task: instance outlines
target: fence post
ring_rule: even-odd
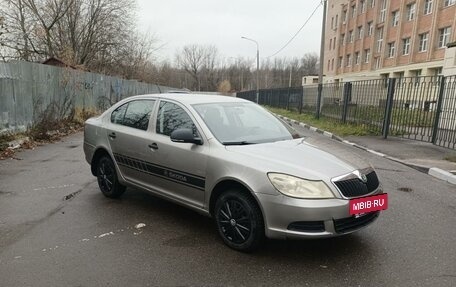
[[[444,76],[440,76],[440,81],[438,97],[437,108],[435,116],[433,129],[432,134],[432,144],[436,144],[437,139],[438,129],[440,118],[442,107],[443,100],[445,87],[445,83],[446,79]]]
[[[319,119],[320,117],[321,108],[321,104],[322,92],[323,86],[320,82],[318,85],[317,106],[316,104],[316,118]]]
[[[290,96],[290,89],[292,88],[288,87],[287,100],[287,102],[286,109],[289,110]]]
[[[352,87],[352,83],[351,82],[347,82],[344,84],[343,99],[343,103],[342,122],[346,124],[346,120],[348,111],[348,105],[351,98]]]
[[[304,87],[302,87],[301,90],[301,94],[299,98],[299,114],[303,113],[302,112],[303,105],[304,91]]]
[[[395,86],[396,78],[389,78],[388,80],[387,93],[387,100],[385,110],[385,116],[383,126],[383,138],[386,139],[388,135],[391,122],[392,111],[394,94],[395,92]]]

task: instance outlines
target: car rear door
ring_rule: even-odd
[[[144,187],[148,187],[148,182],[145,178],[147,167],[144,160],[150,153],[150,148],[147,146],[152,140],[154,133],[149,130],[149,122],[155,106],[156,101],[149,99],[142,99],[128,102],[114,110],[111,115],[111,120],[106,129],[108,140],[117,165],[124,179],[131,182]]]

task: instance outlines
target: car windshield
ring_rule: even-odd
[[[197,104],[193,106],[218,141],[225,145],[242,145],[271,142],[292,139],[293,136],[283,123],[264,109],[257,105],[252,103],[244,103],[219,103]]]

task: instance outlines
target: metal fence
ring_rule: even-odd
[[[27,62],[1,62],[0,67],[0,132],[23,130],[32,125],[43,111],[53,104],[60,113],[67,113],[69,108],[103,110],[122,99],[134,95],[166,92],[172,88],[130,80],[127,80],[94,73]]]
[[[395,78],[359,81],[340,83],[323,84],[320,99],[318,95],[318,85],[288,88],[260,90],[259,103],[268,106],[292,110],[302,113],[307,113],[327,118],[342,123],[350,123],[364,126],[375,134],[382,134],[385,138],[390,135],[421,141],[430,142],[440,146],[456,149],[456,76],[448,77],[429,77]],[[254,101],[255,91],[239,92],[236,96]]]

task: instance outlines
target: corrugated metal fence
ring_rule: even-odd
[[[318,85],[291,88],[269,89],[260,90],[259,97],[259,104],[280,108],[294,110],[300,113],[307,113],[344,123],[352,123],[365,126],[374,133],[385,136],[392,135],[415,140],[430,142],[447,148],[456,149],[456,75],[447,77],[429,77],[395,78],[326,84],[322,85],[321,99],[318,99]],[[255,97],[255,91],[238,92],[236,96],[254,101]],[[320,109],[317,108],[318,102],[322,103]]]
[[[43,111],[51,105],[57,106],[57,110],[62,113],[67,113],[69,108],[89,109],[102,111],[116,102],[124,98],[135,95],[168,92],[172,88],[108,76],[94,73],[27,62],[0,62],[0,132],[8,130],[12,131],[23,130],[32,125]]]

